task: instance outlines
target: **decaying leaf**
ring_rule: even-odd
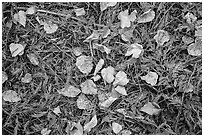
[[[30,73],[26,73],[25,76],[20,80],[24,83],[30,83],[32,80],[32,75]]]
[[[89,56],[82,55],[78,57],[76,61],[76,65],[82,73],[89,74],[91,71],[93,67],[92,58]]]
[[[145,12],[141,15],[138,17],[138,23],[144,23],[152,21],[155,17],[155,12],[151,9],[149,9],[149,10]]]
[[[157,115],[161,110],[158,104],[149,102],[143,106],[140,110],[141,111],[146,113],[150,115]]]
[[[153,72],[148,72],[148,74],[144,76],[141,76],[141,79],[146,81],[147,83],[152,85],[152,86],[156,85],[158,77],[157,73]]]
[[[21,44],[17,44],[11,43],[9,46],[12,57],[16,57],[18,54],[20,56],[24,54],[24,48],[26,47]]]
[[[195,40],[195,43],[190,44],[187,49],[188,53],[193,56],[200,56],[202,53],[202,39],[199,37],[198,36]]]
[[[98,49],[103,52],[106,52],[106,54],[110,54],[111,50],[112,49],[110,49],[104,45],[100,44],[94,43],[93,46],[94,49]]]
[[[91,121],[86,124],[85,123],[84,130],[85,131],[90,132],[92,128],[94,128],[97,124],[97,119],[96,115],[94,115],[91,120]]]
[[[44,135],[49,135],[51,131],[52,130],[48,130],[48,128],[44,128],[41,130],[41,134]]]
[[[28,58],[32,64],[37,66],[38,65],[39,65],[38,57],[33,53],[31,53],[27,54],[27,56]]]
[[[156,35],[154,37],[155,41],[156,39],[157,44],[161,45],[161,47],[164,43],[169,41],[170,37],[167,31],[163,30],[158,30]]]
[[[185,91],[186,93],[193,92],[194,88],[194,87],[190,82],[189,85],[186,86]]]
[[[134,29],[130,29],[132,28],[128,29],[124,28],[124,29],[119,30],[119,32],[123,41],[131,41],[132,36],[133,38],[133,33]]]
[[[10,90],[6,90],[8,91],[4,91],[2,94],[3,99],[6,101],[12,102],[16,102],[21,101],[21,99],[16,92],[17,91]]]
[[[90,42],[90,41],[99,39],[100,35],[100,33],[99,32],[95,30],[96,31],[92,31],[94,32],[82,42]]]
[[[36,10],[34,6],[29,7],[26,11],[26,14],[32,15],[33,14],[37,11]]]
[[[68,86],[64,88],[59,91],[58,92],[58,93],[68,97],[76,97],[80,92],[81,94],[81,90],[71,85]]]
[[[118,134],[122,129],[122,125],[119,124],[115,122],[113,122],[112,125],[112,129],[115,134]]]
[[[197,19],[197,18],[193,13],[189,12],[183,17],[186,19],[187,23],[191,24],[195,22]]]
[[[202,20],[197,20],[196,22],[195,29],[196,27],[195,33],[195,37],[202,37]]]
[[[44,29],[47,34],[51,34],[57,31],[58,27],[58,25],[51,22],[51,21],[47,21],[42,23],[44,25]]]
[[[102,38],[107,38],[108,36],[111,32],[109,28],[105,28],[103,31],[102,36]]]
[[[2,71],[2,84],[6,81],[8,80],[8,76],[7,76],[6,72]]]
[[[77,107],[80,109],[88,109],[90,107],[91,103],[91,102],[84,94],[80,94],[78,97],[77,102]]]
[[[14,14],[14,20],[18,22],[23,26],[25,27],[26,23],[26,13],[25,12],[20,10],[18,13]]]
[[[96,66],[94,73],[95,76],[99,71],[100,71],[104,64],[104,60],[102,59],[100,59]]]
[[[189,44],[194,42],[194,39],[190,37],[184,36],[183,35],[182,40],[183,42],[188,45]]]
[[[80,121],[76,123],[72,123],[74,124],[72,125],[78,129],[74,129],[72,132],[71,130],[71,135],[83,135],[83,128],[81,124],[80,125]]]
[[[97,88],[95,84],[92,80],[89,79],[85,81],[86,82],[81,83],[80,88],[81,86],[82,93],[87,94],[97,94]]]
[[[135,9],[129,16],[128,11],[129,10],[125,10],[125,11],[120,12],[118,16],[118,18],[121,22],[121,28],[130,27],[131,26],[131,22],[134,22],[136,18],[136,14],[137,12]]]
[[[143,49],[142,45],[141,45],[137,43],[134,43],[130,45],[125,55],[126,56],[130,56],[131,54],[133,58],[139,58],[142,53],[143,53]]]
[[[127,95],[127,91],[126,91],[125,87],[121,86],[118,85],[115,89],[117,92],[123,95]]]
[[[76,56],[80,56],[82,53],[82,49],[79,47],[75,47],[74,49],[73,47],[73,52]]]
[[[116,100],[118,99],[115,97],[109,96],[111,97],[107,97],[109,98],[102,102],[99,102],[99,106],[101,106],[107,108]]]
[[[101,11],[103,11],[107,9],[108,7],[112,7],[116,5],[118,3],[116,2],[100,2],[100,7]]]
[[[55,107],[57,108],[54,108],[53,112],[57,115],[60,115],[58,114],[62,113],[59,106]]]
[[[93,81],[97,81],[101,79],[101,76],[100,75],[96,75],[92,77]]]
[[[101,74],[105,82],[106,81],[108,83],[110,83],[114,80],[115,76],[114,78],[115,70],[112,66],[108,66],[107,68],[102,69]]]
[[[121,71],[120,71],[116,74],[115,79],[115,80],[113,84],[114,85],[122,85],[122,86],[126,85],[129,81],[128,77],[127,79],[127,74],[125,72]]]
[[[86,12],[85,12],[84,8],[76,8],[78,9],[74,9],[74,11],[76,15],[76,16],[80,16],[85,15]]]

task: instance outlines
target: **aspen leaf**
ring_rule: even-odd
[[[2,94],[4,100],[10,102],[16,102],[21,101],[21,99],[15,91],[11,90],[6,90],[8,91],[4,91]]]
[[[51,34],[57,31],[58,27],[58,25],[51,22],[51,21],[47,21],[42,23],[44,25],[44,29],[47,34]]]
[[[202,39],[198,37],[195,39],[195,43],[190,44],[187,49],[188,53],[193,56],[200,56],[202,53]]]
[[[41,134],[44,135],[49,135],[51,131],[52,130],[48,130],[48,128],[44,128],[41,130]]]
[[[127,79],[127,74],[125,72],[121,71],[120,71],[116,74],[115,79],[115,80],[113,84],[114,85],[118,85],[116,84],[124,86],[125,85],[129,82],[129,79]],[[120,90],[121,90],[121,89],[120,88]]]
[[[135,44],[131,44],[126,53],[125,56],[130,56],[131,54],[133,58],[139,58],[142,53],[143,53],[143,49],[142,45],[141,45],[137,43],[133,43]]]
[[[109,67],[102,69],[101,74],[105,82],[106,81],[108,83],[110,83],[114,80],[115,76],[114,78],[115,70],[112,66],[109,66]]]
[[[119,86],[118,85],[115,89],[117,92],[123,95],[127,95],[127,91],[126,91],[125,87]]]
[[[82,73],[89,74],[91,71],[93,67],[92,58],[88,56],[82,55],[78,57],[76,61],[76,65]]]
[[[116,5],[118,3],[116,2],[100,2],[100,7],[101,11],[103,11],[107,9],[108,7],[112,7]]]
[[[112,129],[115,134],[118,134],[122,129],[122,125],[119,124],[115,122],[113,122],[112,125]]]
[[[86,80],[85,82],[81,83],[80,88],[81,86],[82,93],[87,94],[97,94],[97,88],[95,84],[92,80]]]
[[[100,106],[107,108],[116,100],[117,100],[117,98],[110,96],[111,97],[107,97],[109,98],[104,101],[99,103]]]
[[[100,71],[104,64],[104,60],[102,59],[100,59],[96,66],[94,73],[95,76],[99,71]]]
[[[29,7],[26,11],[26,14],[32,15],[33,14],[37,11],[36,10],[34,6]]]
[[[76,15],[76,16],[80,16],[85,15],[86,12],[85,12],[84,8],[76,8],[78,9],[74,9],[74,11]]]
[[[25,76],[20,80],[24,83],[30,83],[32,80],[32,75],[30,73],[26,73]]]
[[[69,86],[64,88],[59,91],[58,92],[58,93],[68,97],[76,97],[80,92],[81,94],[81,90],[71,85]]]
[[[156,35],[154,37],[155,41],[156,39],[157,44],[161,45],[161,47],[164,43],[169,41],[170,37],[167,31],[163,30],[158,30]]]
[[[142,23],[151,22],[155,17],[155,12],[153,10],[149,9],[149,10],[145,12],[141,15],[138,17],[138,23]]]
[[[93,81],[97,81],[101,79],[101,76],[100,75],[96,75],[92,77]]]
[[[197,18],[193,13],[189,12],[184,16],[184,19],[186,19],[187,23],[190,24],[194,23],[197,19]]]
[[[7,76],[6,72],[2,71],[2,84],[6,81],[8,80],[8,76]]]
[[[23,26],[25,27],[26,23],[26,13],[25,12],[20,10],[18,13],[14,14],[14,20],[18,22]]]
[[[130,27],[131,26],[131,22],[134,22],[136,18],[137,11],[135,9],[129,16],[128,11],[129,10],[125,10],[125,11],[120,12],[118,16],[118,18],[121,22],[121,28]]]
[[[94,115],[91,120],[91,121],[86,124],[85,123],[84,130],[85,131],[90,132],[92,128],[94,128],[97,124],[97,119],[96,115]]]
[[[100,33],[99,32],[95,30],[96,31],[92,31],[94,32],[82,42],[90,42],[90,41],[99,39],[100,35]]]
[[[18,54],[20,56],[24,54],[24,48],[26,47],[22,46],[24,45],[11,43],[9,46],[12,57],[16,57]]]
[[[147,75],[143,76],[141,76],[141,79],[146,81],[147,83],[152,85],[152,86],[156,85],[158,77],[157,73],[153,72],[149,72]]]
[[[39,65],[38,57],[33,53],[29,53],[31,54],[27,54],[27,56],[31,63],[36,66]]]
[[[55,107],[57,108],[54,108],[53,112],[57,115],[60,115],[58,114],[62,113],[59,106]]]
[[[78,96],[77,103],[77,107],[80,109],[88,109],[90,106],[91,105],[91,101],[83,94],[82,94]]]
[[[143,106],[140,110],[141,111],[146,113],[150,115],[156,115],[162,110],[158,107],[160,106],[155,103],[154,102],[154,106],[153,103],[149,102]]]

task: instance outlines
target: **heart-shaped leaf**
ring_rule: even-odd
[[[113,122],[112,125],[112,129],[115,134],[118,134],[122,129],[122,125],[119,124],[115,122]]]
[[[131,54],[133,58],[139,58],[142,53],[143,53],[143,49],[142,45],[141,45],[137,43],[133,43],[135,44],[131,44],[128,49],[125,55],[126,56],[130,56]]]
[[[81,86],[82,93],[87,94],[97,94],[97,88],[95,84],[92,80],[86,80],[85,82],[81,83],[80,87]]]
[[[37,66],[38,65],[39,65],[38,57],[33,53],[29,53],[31,54],[27,54],[28,59],[29,59],[32,64]]]
[[[85,12],[84,8],[76,8],[78,9],[74,9],[74,11],[76,15],[76,16],[80,16],[85,15],[86,12]]]
[[[104,64],[104,60],[102,59],[100,59],[96,66],[94,73],[95,76],[99,71],[100,71]]]
[[[148,102],[148,103],[143,106],[140,110],[141,111],[146,113],[150,115],[157,115],[161,110],[159,107],[159,105],[155,103]]]
[[[164,43],[169,41],[170,37],[167,31],[163,30],[158,30],[156,35],[154,37],[155,41],[156,39],[157,44],[161,45],[161,47]]]
[[[155,12],[153,10],[149,9],[149,10],[145,12],[141,15],[138,17],[138,23],[144,23],[152,21],[155,17]]]
[[[32,75],[30,73],[26,73],[25,76],[20,80],[24,83],[30,83],[32,80]]]
[[[11,43],[9,46],[12,57],[16,57],[18,54],[20,56],[24,54],[24,48],[26,47],[22,46],[24,45]]]
[[[129,81],[128,77],[127,79],[127,74],[125,72],[121,71],[120,71],[116,74],[115,79],[115,80],[113,84],[114,85],[122,85],[122,86],[126,85]]]
[[[116,2],[100,2],[100,7],[101,11],[103,11],[107,9],[108,7],[112,7],[116,5],[118,3]]]
[[[152,85],[152,86],[156,85],[158,77],[157,73],[153,72],[149,72],[147,75],[143,76],[141,76],[141,79],[146,81],[148,83]]]
[[[134,22],[136,18],[137,11],[135,9],[129,16],[128,11],[129,10],[125,10],[125,11],[120,12],[118,16],[118,18],[121,22],[121,28],[130,27],[131,26],[131,22]]]
[[[187,49],[188,53],[193,56],[200,56],[202,53],[202,39],[199,37],[198,36],[195,40],[195,43],[190,44]]]
[[[114,80],[115,76],[114,78],[115,70],[112,66],[109,66],[109,67],[102,69],[101,74],[105,82],[106,81],[108,83],[110,83]]]
[[[2,84],[6,81],[8,80],[8,76],[7,76],[6,72],[2,71]]]
[[[47,34],[51,34],[57,31],[58,27],[58,25],[51,22],[51,21],[47,21],[42,23],[44,25],[44,29]]]
[[[89,74],[91,71],[93,67],[92,58],[88,56],[82,55],[78,57],[76,61],[76,65],[82,73],[87,74]]]
[[[3,99],[6,101],[12,102],[16,102],[21,101],[21,99],[15,91],[11,90],[6,90],[8,91],[4,91],[2,94]]]
[[[97,119],[96,115],[94,115],[91,120],[91,121],[86,124],[85,123],[84,130],[85,131],[90,132],[92,128],[94,128],[97,124]]]
[[[58,92],[58,93],[68,97],[76,97],[80,92],[81,94],[81,90],[71,85],[68,86],[64,88],[59,91]]]
[[[26,13],[25,12],[20,10],[18,13],[14,14],[14,20],[18,22],[23,26],[25,27],[26,23]]]
[[[117,92],[123,95],[127,95],[127,91],[126,91],[125,87],[119,86],[118,85],[115,89]]]

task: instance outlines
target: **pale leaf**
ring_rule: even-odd
[[[78,96],[77,103],[77,107],[80,109],[88,109],[91,104],[91,101],[83,94],[82,94]]]
[[[57,31],[58,27],[58,25],[51,22],[51,21],[47,21],[42,23],[44,26],[44,30],[45,30],[47,34],[51,34]]]
[[[86,12],[85,12],[84,8],[76,8],[78,9],[74,9],[74,11],[76,15],[76,16],[80,16],[85,15]]]
[[[118,3],[116,2],[100,2],[100,7],[101,11],[103,11],[107,9],[108,7],[112,7],[116,5]]]
[[[129,30],[125,29],[123,29],[119,31],[120,34],[123,41],[131,41],[132,36],[133,38],[133,33],[134,29],[127,29]]]
[[[7,76],[6,72],[2,71],[2,84],[6,81],[8,80],[8,76]]]
[[[112,125],[112,129],[115,134],[118,134],[122,129],[122,125],[119,124],[115,122],[113,122]]]
[[[125,87],[119,86],[118,85],[115,89],[117,92],[123,95],[127,95],[127,91],[126,91]]]
[[[24,47],[25,48],[22,44],[17,44],[11,43],[9,46],[12,57],[16,57],[17,55],[21,56],[19,55],[23,55],[24,51]]]
[[[82,42],[90,42],[90,41],[99,39],[99,37],[100,35],[98,31],[93,31],[93,33]]]
[[[131,54],[133,58],[139,58],[142,53],[143,53],[143,49],[142,45],[141,45],[137,43],[133,43],[135,44],[131,44],[126,53],[125,56],[130,56]]]
[[[39,65],[38,57],[33,53],[29,53],[31,54],[27,54],[28,59],[29,59],[32,64],[37,66],[38,65]]]
[[[96,66],[94,73],[95,76],[99,71],[100,71],[104,64],[104,60],[102,59],[100,59]]]
[[[100,75],[96,75],[92,77],[93,81],[97,81],[101,79],[101,76]]]
[[[153,72],[149,72],[147,75],[143,76],[141,76],[141,79],[146,81],[147,83],[152,85],[152,86],[156,85],[158,77],[157,73]]]
[[[23,11],[19,11],[18,13],[14,14],[14,17],[15,21],[19,22],[21,25],[25,27],[26,23],[26,13]]]
[[[129,81],[128,77],[127,79],[127,74],[125,72],[121,71],[120,71],[116,74],[115,79],[115,80],[113,84],[114,85],[122,85],[122,86],[126,85]]]
[[[82,93],[87,94],[97,94],[97,88],[95,84],[92,80],[86,80],[85,82],[81,83],[80,88],[81,86]]]
[[[53,112],[57,115],[60,115],[58,114],[62,113],[59,106],[55,107],[57,108],[54,108]]]
[[[114,78],[115,70],[112,66],[109,66],[109,67],[102,69],[101,74],[105,82],[106,81],[108,83],[110,83],[114,80],[115,76]]]
[[[68,86],[64,88],[59,91],[58,92],[58,93],[68,97],[76,97],[80,92],[81,94],[81,90],[71,85]]]
[[[26,73],[25,76],[20,80],[24,83],[30,83],[32,80],[32,75],[30,73]]]
[[[190,37],[184,36],[183,35],[182,40],[183,42],[188,45],[189,44],[194,42],[194,39]]]
[[[146,113],[150,115],[157,115],[161,110],[157,104],[155,102],[153,106],[153,103],[149,102],[143,106],[140,110],[141,111]]]
[[[11,90],[6,90],[8,91],[4,91],[2,94],[4,100],[10,102],[16,102],[21,101],[21,99],[15,91]]]
[[[95,43],[94,42],[93,47],[94,49],[98,49],[102,52],[106,52],[106,54],[110,54],[111,50],[112,49],[110,49],[104,45]]]
[[[193,56],[200,56],[202,53],[202,39],[198,37],[195,39],[195,43],[190,44],[187,49],[188,53]]]
[[[37,11],[36,10],[34,6],[31,6],[33,7],[29,7],[26,11],[26,14],[32,15],[33,14]]]
[[[153,10],[149,9],[149,10],[145,12],[141,15],[138,17],[138,23],[144,23],[152,21],[155,17],[155,12]]]
[[[80,125],[80,121],[78,122],[73,124],[73,126],[77,128],[77,129],[72,131],[71,134],[72,135],[83,135],[83,128],[81,124]]]
[[[122,130],[121,133],[121,135],[131,135],[133,133],[129,130]]]
[[[121,28],[130,27],[131,26],[131,22],[134,22],[136,18],[136,14],[137,12],[135,9],[129,16],[128,11],[129,10],[124,10],[126,11],[121,11],[118,16],[118,18],[121,22]]]
[[[97,119],[96,115],[94,115],[91,120],[91,121],[86,124],[85,123],[84,130],[85,131],[90,132],[92,128],[94,128],[97,124]]]
[[[164,43],[169,41],[170,37],[167,31],[163,30],[158,30],[156,35],[154,37],[155,41],[156,39],[157,44],[161,45],[161,47]]]
[[[75,47],[74,49],[73,47],[73,52],[76,56],[80,56],[82,53],[82,49],[79,47]]]
[[[109,28],[105,29],[104,30],[102,36],[102,38],[106,38],[111,32]]]
[[[82,73],[89,74],[91,71],[93,67],[92,58],[89,56],[82,55],[78,57],[76,61],[76,65]]]
[[[99,103],[100,106],[107,108],[116,100],[117,100],[117,98],[110,96],[109,98],[104,101]]]
[[[41,130],[41,134],[44,135],[49,135],[51,131],[52,130],[48,130],[48,128],[44,128]]]
[[[193,13],[189,12],[184,16],[184,19],[186,19],[187,23],[190,24],[194,23],[197,19],[197,18]]]

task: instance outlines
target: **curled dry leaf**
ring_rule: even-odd
[[[118,16],[118,18],[121,22],[121,28],[130,27],[131,26],[131,22],[134,22],[136,18],[137,11],[135,9],[129,16],[128,11],[129,10],[125,10],[125,11],[120,12]]]
[[[28,59],[29,59],[32,64],[37,66],[38,65],[39,65],[38,57],[33,53],[29,53],[31,54],[27,54]]]
[[[112,7],[116,5],[118,3],[116,2],[100,2],[100,7],[101,11],[103,11],[107,9],[108,7]]]
[[[115,76],[114,78],[115,70],[112,66],[108,66],[107,68],[102,69],[101,74],[104,80],[105,81],[109,83],[110,83],[114,80]]]
[[[24,49],[25,47],[21,44],[17,44],[11,43],[9,46],[12,57],[16,57],[18,54],[20,56],[24,54]]]
[[[76,61],[76,65],[82,73],[89,74],[91,71],[93,67],[92,58],[89,56],[82,55],[78,57]]]
[[[41,130],[41,134],[44,135],[49,135],[51,131],[52,130],[48,130],[48,128],[44,128]]]
[[[126,53],[125,56],[130,56],[131,54],[133,58],[139,58],[142,53],[143,53],[143,49],[142,45],[141,45],[137,43],[133,43],[135,44],[131,44]]]
[[[161,110],[158,104],[149,102],[143,106],[140,110],[141,111],[146,113],[150,115],[157,115]]]
[[[6,72],[2,71],[2,84],[6,81],[8,80],[8,76],[7,76]]]
[[[32,15],[33,14],[37,11],[36,10],[34,6],[29,7],[26,11],[26,14]]]
[[[85,12],[84,8],[76,8],[78,9],[74,9],[74,11],[76,15],[76,16],[80,16],[85,15],[86,12]]]
[[[195,40],[195,43],[190,44],[187,49],[188,53],[193,56],[200,56],[202,53],[202,39],[199,37],[198,36]]]
[[[122,85],[122,86],[126,85],[129,81],[129,79],[127,79],[127,74],[125,72],[121,71],[120,71],[116,74],[115,79],[115,80],[113,84],[114,85]]]
[[[151,9],[149,9],[149,10],[145,12],[141,15],[138,17],[138,23],[144,23],[152,21],[155,17],[155,12]]]
[[[16,102],[21,101],[21,99],[15,91],[11,90],[6,90],[8,91],[4,91],[2,94],[3,99],[6,101],[12,102]]]
[[[69,86],[67,86],[59,91],[58,92],[58,93],[68,97],[76,97],[80,92],[81,94],[81,90],[71,85]]]
[[[122,129],[122,125],[119,124],[115,122],[113,122],[112,125],[112,129],[115,134],[118,134]]]
[[[14,20],[18,22],[23,26],[25,27],[26,23],[26,13],[25,12],[20,10],[18,13],[14,14]]]
[[[57,31],[58,27],[58,25],[53,23],[51,21],[47,21],[40,24],[44,25],[44,29],[47,34],[51,34]]]
[[[55,107],[57,108],[54,108],[53,112],[57,115],[60,115],[58,114],[62,113],[59,106]]]
[[[24,83],[30,83],[32,80],[32,75],[30,73],[26,73],[25,76],[20,80]]]
[[[92,80],[86,80],[85,82],[81,83],[80,88],[81,86],[82,93],[87,94],[97,94],[97,88],[95,84]]]
[[[185,18],[188,24],[193,24],[197,19],[197,18],[193,13],[189,12],[184,16],[184,20]]]
[[[169,41],[170,37],[167,31],[163,30],[158,30],[156,35],[154,37],[155,41],[156,39],[157,44],[161,45],[161,47],[164,43]]]
[[[127,91],[126,91],[125,87],[121,86],[117,86],[115,89],[117,92],[123,95],[127,95]]]
[[[143,76],[141,76],[141,79],[146,81],[147,83],[152,85],[152,86],[156,85],[158,77],[157,73],[153,72],[149,72],[147,75]]]
[[[91,105],[91,101],[83,94],[82,94],[78,96],[77,103],[77,107],[80,109],[88,109]]]
[[[90,132],[92,128],[94,128],[97,124],[97,119],[96,115],[94,115],[91,120],[91,121],[86,124],[85,123],[84,130],[85,131]]]
[[[95,76],[99,71],[100,71],[104,64],[104,60],[102,59],[100,59],[96,66],[94,73]]]

